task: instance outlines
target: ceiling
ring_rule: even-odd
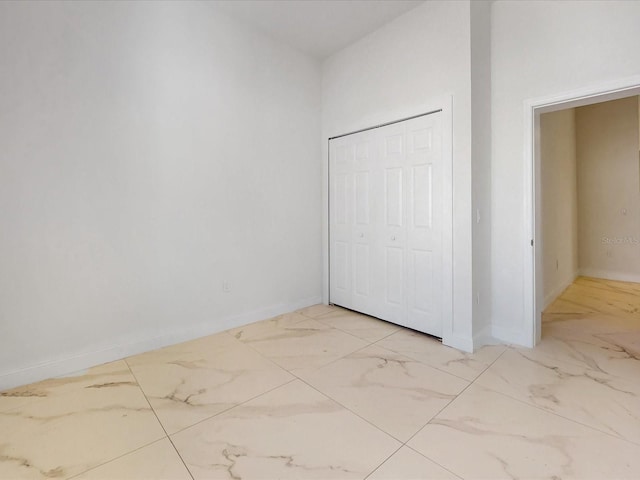
[[[207,2],[210,6],[224,11],[235,18],[250,24],[261,31],[286,43],[297,49],[320,59],[328,56],[338,51],[423,2],[423,0],[240,0],[212,0]]]

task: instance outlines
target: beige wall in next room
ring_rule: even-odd
[[[617,280],[640,281],[640,189],[638,97],[633,97],[576,108],[576,149],[578,161],[578,192],[579,260],[581,274]]]

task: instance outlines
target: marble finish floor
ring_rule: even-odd
[[[388,480],[482,478],[541,478],[640,479],[640,285],[579,278],[543,314],[543,339],[535,349],[488,345],[471,355],[446,347],[431,337],[337,307],[318,305],[229,331],[103,365],[75,375],[0,392],[0,479],[72,478],[77,479],[349,479]]]

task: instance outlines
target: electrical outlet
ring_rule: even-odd
[[[223,292],[227,293],[231,292],[232,288],[232,285],[230,281],[228,280],[224,280],[222,286],[222,288]]]

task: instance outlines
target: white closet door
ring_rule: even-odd
[[[442,197],[443,181],[441,115],[436,114],[418,118],[407,124],[406,134],[407,146],[407,255],[406,326],[441,337],[442,333],[441,299],[443,294],[442,287]]]
[[[442,336],[441,295],[442,174],[441,115],[436,113],[331,140],[330,147],[330,302],[438,336]]]
[[[382,178],[382,188],[373,194],[382,201],[382,208],[378,210],[376,217],[378,247],[377,266],[374,270],[377,276],[375,283],[379,286],[379,294],[382,301],[378,317],[402,325],[405,316],[406,260],[406,156],[405,121],[376,129],[379,148],[380,168],[379,173]]]
[[[377,300],[373,295],[377,288],[373,285],[375,273],[372,267],[373,258],[376,253],[374,243],[376,235],[372,216],[378,208],[371,203],[374,199],[373,193],[376,189],[374,174],[377,159],[376,146],[371,132],[367,131],[330,141],[330,219],[330,268],[331,302],[371,315],[378,315]]]
[[[352,287],[353,283],[352,256],[353,200],[352,202],[354,172],[355,144],[350,137],[343,137],[330,142],[330,246],[330,301],[335,304],[351,307],[353,300]]]
[[[353,268],[353,287],[351,308],[375,316],[378,312],[378,299],[373,295],[377,289],[374,283],[375,270],[374,266],[376,250],[375,212],[379,209],[374,203],[376,199],[374,193],[378,188],[376,184],[378,180],[375,173],[378,168],[375,139],[371,131],[354,134],[352,140],[355,145],[355,156],[353,185],[354,221],[351,238],[352,242]]]

